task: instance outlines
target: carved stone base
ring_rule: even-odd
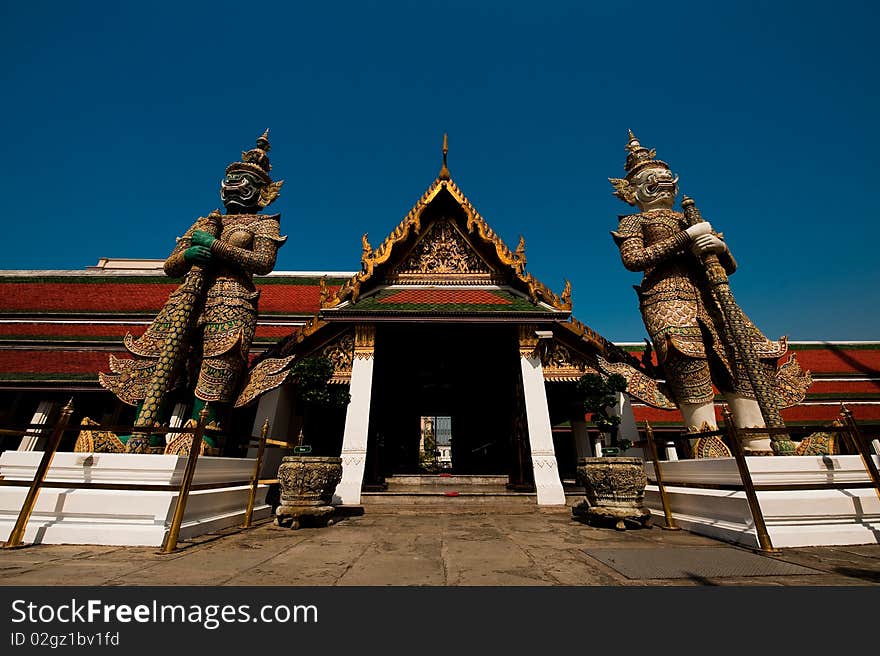
[[[288,526],[294,530],[307,523],[312,523],[325,526],[330,526],[335,523],[334,514],[335,508],[332,506],[301,506],[281,505],[276,510],[274,521],[275,526]]]
[[[278,474],[281,490],[281,505],[276,509],[275,525],[289,525],[295,529],[300,527],[304,519],[311,520],[328,525],[332,524],[334,508],[331,504],[334,491],[342,477],[342,459],[337,457],[303,456],[284,456]]]
[[[644,505],[644,493],[647,481],[643,463],[640,458],[622,457],[603,457],[579,459],[577,470],[577,481],[585,487],[586,496],[585,501],[573,508],[573,517],[584,520],[591,524],[600,525],[612,524],[619,530],[625,530],[628,524],[633,526],[646,527],[650,525],[651,513]]]
[[[652,514],[650,510],[644,507],[636,509],[628,508],[616,508],[604,506],[590,506],[588,500],[584,500],[572,508],[572,516],[593,526],[607,526],[612,525],[618,530],[626,530],[628,525],[637,528],[646,528],[651,526]]]

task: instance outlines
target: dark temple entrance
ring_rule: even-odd
[[[451,439],[451,470],[447,462],[443,471],[458,474],[507,474],[514,458],[511,435],[515,398],[515,386],[520,384],[516,327],[512,325],[412,324],[381,325],[377,327],[369,435],[367,471],[367,482],[376,482],[389,475],[424,473],[425,418],[441,419],[441,427],[448,422],[448,435]]]

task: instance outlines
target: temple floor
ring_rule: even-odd
[[[790,548],[774,559],[684,531],[672,532],[656,527],[622,532],[573,522],[570,508],[504,507],[455,507],[459,499],[450,499],[450,505],[422,508],[367,507],[364,514],[341,518],[336,525],[324,528],[284,529],[265,522],[249,530],[235,529],[182,543],[179,552],[164,557],[153,548],[40,545],[0,553],[3,585],[153,585],[462,586],[481,585],[504,586],[851,586],[880,585],[880,545]],[[708,576],[697,571],[700,563],[711,565]],[[680,571],[685,555],[694,571]]]

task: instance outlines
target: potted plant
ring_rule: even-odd
[[[644,506],[644,492],[647,480],[642,458],[621,456],[631,445],[630,440],[622,439],[618,435],[621,418],[608,410],[616,404],[617,394],[626,391],[626,380],[616,373],[606,377],[596,374],[586,374],[577,381],[577,390],[585,412],[590,413],[590,420],[601,433],[611,433],[611,447],[603,450],[603,457],[580,458],[577,469],[577,480],[585,489],[585,500],[573,508],[574,516],[591,524],[602,525],[613,523],[618,530],[625,530],[628,524],[647,527],[650,523],[651,512]]]
[[[306,517],[321,519],[328,525],[332,523],[332,496],[342,476],[342,458],[312,455],[312,441],[320,427],[318,409],[341,407],[349,402],[350,396],[345,388],[328,384],[334,369],[331,360],[322,356],[310,356],[296,361],[291,368],[289,378],[295,385],[296,404],[302,414],[302,427],[293,455],[283,457],[278,473],[281,490],[281,504],[276,510],[275,524],[299,528],[301,520]]]

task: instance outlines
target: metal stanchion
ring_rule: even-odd
[[[242,528],[250,528],[251,526],[255,500],[259,483],[259,476],[261,468],[270,426],[268,418],[267,417],[262,426],[258,447],[249,496],[248,503]]]
[[[880,474],[874,461],[869,447],[864,439],[851,411],[843,404],[841,404],[841,414],[844,424],[847,428],[852,442],[862,460],[862,462],[874,486],[875,491],[880,499]]]
[[[44,453],[35,473],[33,481],[29,489],[16,522],[4,546],[7,549],[18,547],[22,545],[27,524],[33,511],[42,485],[69,421],[73,413],[73,398],[62,409],[61,415],[49,439]]]
[[[174,552],[177,546],[181,526],[198,459],[208,415],[207,406],[201,410],[193,435],[188,459],[178,494],[177,502],[169,531],[162,553],[169,554]]]
[[[761,551],[768,553],[781,553],[778,549],[774,548],[763,516],[745,456],[743,451],[738,432],[734,424],[732,414],[729,408],[725,406],[723,410],[723,416],[726,428],[730,437],[731,447],[739,472],[754,524]]]
[[[663,508],[664,512],[666,525],[660,528],[668,530],[681,530],[676,524],[672,514],[662,476],[661,467],[654,438],[653,430],[648,421],[645,421],[645,430],[647,441],[649,445],[649,452],[652,461]]]

